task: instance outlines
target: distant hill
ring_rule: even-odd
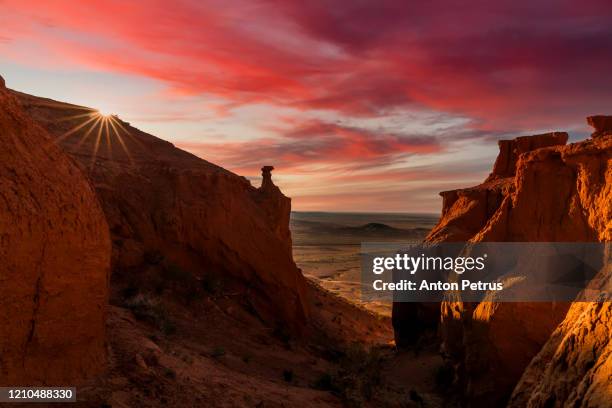
[[[379,222],[372,222],[357,226],[350,226],[324,222],[299,219],[291,219],[291,228],[294,233],[298,233],[319,234],[328,236],[332,235],[341,236],[350,236],[355,238],[370,237],[368,238],[376,237],[381,239],[388,238],[403,238],[409,239],[425,236],[430,229],[422,227],[409,228],[407,229],[398,228]]]

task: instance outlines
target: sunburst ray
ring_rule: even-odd
[[[133,164],[133,160],[128,148],[127,147],[116,125],[116,121],[118,123],[112,115],[109,120],[109,123],[113,130],[115,135],[116,135],[120,145],[128,158],[130,162],[130,164]]]
[[[77,149],[81,147],[85,141],[86,141],[98,124],[102,121],[102,117],[96,117],[94,122],[80,139],[76,146]]]
[[[103,114],[98,110],[75,105],[70,105],[52,101],[47,102],[37,102],[36,106],[43,108],[61,109],[62,113],[69,113],[55,121],[59,123],[73,121],[77,123],[63,133],[51,141],[54,143],[61,143],[71,136],[78,136],[78,141],[73,144],[67,145],[67,149],[79,151],[94,133],[95,135],[94,141],[92,142],[91,155],[89,167],[93,168],[97,162],[100,148],[105,148],[107,157],[113,160],[113,142],[116,141],[127,158],[130,164],[134,163],[133,156],[130,151],[129,145],[126,141],[126,137],[132,141],[131,145],[135,145],[144,150],[147,150],[140,140],[132,134],[116,116],[111,114]],[[107,146],[100,146],[103,144]]]
[[[139,138],[136,137],[128,130],[125,127],[121,122],[121,121],[111,116],[111,120],[114,121],[118,128],[122,130],[126,136],[130,138],[138,147],[144,151],[148,150],[147,149]]]
[[[100,144],[100,141],[102,136],[103,124],[104,119],[102,116],[102,120],[100,122],[97,133],[96,138],[92,152],[92,155],[90,164],[90,168],[93,169],[97,159],[97,155]]]
[[[84,127],[86,126],[93,121],[98,119],[94,116],[84,122],[77,125],[67,131],[63,134],[54,140],[59,143],[64,140],[70,136],[74,134]]]

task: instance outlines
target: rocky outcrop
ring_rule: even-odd
[[[77,165],[53,143],[48,133],[29,118],[22,110],[17,99],[2,87],[0,92],[0,217],[0,385],[63,385],[74,384],[101,371],[105,365],[106,354],[105,339],[105,323],[111,250],[108,226],[94,191]]]
[[[566,143],[568,135],[562,131],[539,135],[520,137],[513,140],[503,140],[499,142],[499,154],[494,166],[494,170],[483,183],[475,187],[441,192],[443,203],[440,221],[430,232],[426,239],[427,243],[456,242],[466,242],[474,239],[484,229],[499,210],[503,202],[515,193],[516,185],[514,177],[520,155],[542,147],[561,145]],[[396,343],[408,345],[414,342],[422,331],[436,326],[440,318],[440,308],[438,304],[426,304],[394,303],[393,308],[393,319],[396,336]],[[443,326],[442,331],[448,331],[449,338],[462,337],[461,329],[457,334],[456,319]],[[453,305],[445,305],[442,309],[442,316],[451,316],[457,313],[459,308],[464,313],[463,306]],[[462,353],[462,348],[456,345],[446,344],[447,352]],[[501,241],[511,240],[500,238]]]
[[[511,179],[500,179],[488,181],[476,187],[442,192],[440,194],[443,199],[443,206],[441,218],[445,222],[439,222],[430,232],[425,241],[432,243],[443,242],[464,242],[469,240],[484,227],[500,206],[504,198],[509,195],[514,187]]]
[[[602,137],[608,135],[612,134],[612,116],[600,115],[596,115],[594,116],[589,116],[587,119],[588,124],[593,127],[595,131],[590,135],[594,138]]]
[[[289,225],[290,202],[273,183],[268,171],[261,188],[254,188],[248,180],[175,147],[171,144],[132,127],[115,116],[104,117],[92,109],[16,93],[23,106],[36,121],[50,132],[65,151],[73,157],[88,174],[102,203],[110,227],[113,243],[113,275],[119,277],[139,273],[160,258],[204,282],[209,281],[211,276],[222,279],[247,306],[270,324],[282,324],[283,328],[298,331],[303,328],[309,313],[306,281],[292,259]]]
[[[585,302],[573,303],[563,321],[556,329],[542,348],[525,370],[510,399],[508,407],[512,408],[527,407],[601,407],[609,406],[612,390],[612,298],[599,303]],[[609,234],[604,238],[607,243],[602,271],[590,282],[589,289],[602,289],[612,293],[612,246]],[[612,180],[612,173],[608,166],[608,189]],[[609,189],[608,198],[612,194]]]
[[[472,188],[442,193],[444,202],[441,220],[426,239],[430,242],[463,241],[477,242],[592,241],[610,241],[612,228],[612,137],[596,138],[565,146],[567,136],[564,132],[526,137],[500,143],[500,153],[493,172],[483,184]],[[440,332],[443,339],[443,352],[455,371],[457,386],[471,406],[497,406],[505,403],[524,370],[565,316],[569,305],[542,303],[497,303],[491,302],[476,304],[463,303],[458,297],[441,305],[441,323]],[[410,325],[410,319],[402,322],[402,315],[393,317],[396,325]]]
[[[505,198],[511,196],[516,187],[515,179],[517,164],[522,154],[546,147],[566,145],[568,134],[564,132],[553,132],[539,135],[519,137],[512,140],[499,140],[499,154],[495,162],[493,170],[484,183],[475,187],[441,192],[443,202],[441,220],[432,230],[426,239],[427,242],[463,242],[471,239],[482,230],[496,213]]]
[[[565,132],[552,132],[549,133],[531,136],[518,137],[511,140],[501,140],[498,142],[499,148],[499,154],[496,160],[492,171],[487,180],[488,181],[500,178],[515,177],[517,162],[521,154],[545,147],[556,146],[561,146],[566,144],[568,139],[568,134]]]
[[[609,406],[612,393],[612,301],[601,303],[592,303],[582,302],[573,304],[563,322],[555,331],[542,349],[529,365],[513,393],[508,406],[513,408],[526,407],[591,407],[595,408]]]
[[[262,169],[262,181],[257,200],[266,214],[268,221],[270,227],[280,239],[281,244],[284,244],[286,253],[292,254],[292,239],[289,227],[291,208],[291,200],[283,194],[279,188],[273,183],[271,173],[274,168],[273,166],[264,166]]]

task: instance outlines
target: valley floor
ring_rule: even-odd
[[[230,295],[216,294],[186,305],[166,297],[155,298],[139,294],[128,299],[116,298],[108,316],[109,368],[106,374],[80,387],[78,392],[79,406],[88,407],[304,407],[378,406],[399,407],[443,406],[437,391],[436,377],[442,364],[435,345],[398,354],[394,349],[390,319],[355,305],[311,282],[312,320],[307,333],[297,339],[263,325],[256,316],[243,308]]]

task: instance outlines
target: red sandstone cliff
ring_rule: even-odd
[[[612,304],[609,298],[607,302],[599,303],[580,302],[572,304],[563,321],[556,329],[536,356],[527,367],[513,393],[508,407],[600,407],[609,406],[612,396]],[[588,122],[596,129],[592,136],[599,144],[606,147],[601,156],[590,162],[592,169],[599,170],[599,186],[603,182],[600,201],[597,196],[590,198],[594,204],[587,218],[596,226],[599,240],[607,243],[606,248],[604,267],[590,285],[599,288],[606,284],[608,292],[612,289],[612,201],[612,116],[588,117]]]
[[[508,407],[605,407],[610,405],[612,393],[612,343],[610,338],[612,331],[612,301],[602,303],[577,303],[573,304],[564,320],[527,368],[511,397]]]
[[[113,273],[118,280],[123,276],[145,274],[159,259],[193,275],[199,280],[222,279],[234,288],[241,301],[269,323],[278,324],[293,330],[301,330],[309,314],[306,282],[292,258],[289,227],[290,199],[284,196],[268,177],[262,188],[255,188],[245,179],[175,147],[171,144],[139,130],[115,117],[103,119],[92,109],[58,102],[15,92],[25,110],[56,139],[62,148],[76,160],[92,180],[109,223],[113,244]]]
[[[566,145],[567,133],[552,133],[500,142],[500,152],[492,173],[483,184],[472,188],[443,192],[443,208],[441,220],[427,238],[427,242],[464,241],[478,242],[523,241],[595,241],[610,242],[612,227],[612,138],[597,128],[593,138],[582,142]],[[566,314],[569,305],[544,303],[492,303],[466,304],[459,300],[443,303],[441,309],[441,331],[444,353],[454,369],[456,384],[471,406],[487,406],[504,404],[532,358],[537,354]],[[417,312],[414,306],[397,303],[394,307],[394,325],[400,334],[410,331],[406,328],[416,320],[421,325],[424,315],[432,319],[431,306],[420,305]],[[548,385],[558,382],[562,382],[560,377],[550,376]],[[575,305],[570,313],[574,315],[580,314]],[[597,319],[585,318],[592,324],[597,324]]]
[[[50,135],[23,112],[16,98],[8,92],[0,78],[0,330],[0,385],[35,384],[60,385],[73,384],[102,370],[106,364],[105,325],[111,250],[108,228],[104,215],[92,188],[76,164],[53,143]]]

